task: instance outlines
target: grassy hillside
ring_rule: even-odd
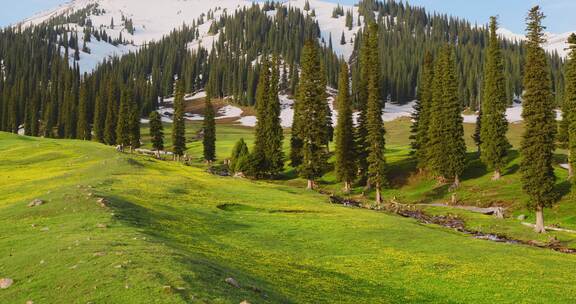
[[[245,300],[255,303],[439,303],[543,303],[570,303],[575,301],[576,257],[542,249],[479,240],[439,227],[419,224],[412,220],[364,210],[349,209],[328,204],[325,197],[289,186],[209,176],[199,168],[118,153],[111,148],[97,144],[77,141],[37,139],[0,133],[0,276],[15,279],[14,286],[0,291],[0,303],[23,303],[29,299],[37,303],[238,303]],[[46,200],[46,205],[31,208],[26,205],[35,198]],[[240,288],[233,287],[224,281],[230,276],[240,283]],[[98,197],[107,198],[109,207],[101,207],[97,202]]]

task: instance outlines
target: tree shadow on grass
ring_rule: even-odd
[[[555,189],[556,192],[558,196],[558,200],[562,200],[563,198],[571,193],[572,183],[568,180],[566,180],[558,184],[556,184]]]
[[[520,168],[520,165],[518,164],[514,164],[510,166],[505,169],[503,176],[512,175],[517,174]]]
[[[446,184],[439,186],[427,192],[423,195],[422,203],[430,203],[445,197],[448,194],[450,186],[449,184]]]
[[[401,160],[389,163],[387,174],[390,184],[391,188],[396,189],[402,188],[402,187],[407,185],[409,181],[411,176],[415,174],[417,170],[416,165],[416,161],[412,158],[406,158]]]
[[[294,179],[298,178],[298,173],[296,169],[291,167],[289,168],[291,169],[286,170],[279,175],[275,180],[281,181],[285,181]]]
[[[468,161],[468,163],[465,170],[462,175],[462,180],[469,180],[479,178],[487,174],[488,172],[486,167],[477,157],[477,153],[473,152],[475,153],[469,153],[467,157]]]

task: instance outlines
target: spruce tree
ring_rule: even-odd
[[[454,189],[460,185],[460,177],[465,167],[466,153],[466,147],[464,139],[463,120],[461,115],[462,109],[460,100],[458,96],[458,88],[459,82],[457,75],[453,52],[453,48],[447,45],[442,50],[440,55],[437,59],[435,64],[430,125],[428,134],[429,160],[430,167],[435,174],[443,180],[452,180]]]
[[[37,136],[38,134],[38,104],[39,103],[38,98],[36,93],[34,96],[28,98],[26,102],[26,111],[24,123],[24,127],[25,135],[30,136]]]
[[[87,94],[86,90],[87,90],[85,82],[83,82],[80,88],[78,110],[77,133],[77,138],[84,140],[91,140],[91,130],[89,122],[88,113],[88,105]]]
[[[230,171],[237,173],[243,173],[246,168],[247,161],[250,155],[248,147],[246,143],[242,137],[235,145],[232,151],[230,162]]]
[[[164,138],[163,125],[161,119],[161,117],[157,111],[150,112],[149,120],[150,136],[152,144],[153,150],[158,152],[164,150]]]
[[[116,125],[117,121],[116,114],[116,110],[118,102],[117,101],[117,92],[111,80],[108,87],[108,99],[106,113],[104,135],[105,144],[112,145],[116,144]]]
[[[257,120],[255,128],[255,143],[252,154],[250,156],[250,165],[248,170],[246,173],[250,176],[256,178],[263,178],[267,176],[267,170],[270,166],[269,161],[266,156],[266,144],[272,135],[270,131],[270,119],[269,107],[271,94],[270,93],[270,83],[271,79],[270,64],[268,58],[264,58],[260,68],[259,79],[256,92],[256,113]]]
[[[569,49],[569,56],[565,68],[565,90],[563,108],[563,121],[567,121],[567,123],[569,166],[569,178],[574,182],[576,182],[574,178],[574,168],[576,168],[576,34],[572,34],[568,39]]]
[[[430,121],[432,102],[432,85],[434,78],[434,61],[431,53],[427,52],[424,58],[418,90],[418,97],[415,107],[415,111],[412,117],[413,123],[411,131],[412,133],[412,147],[415,151],[415,155],[417,162],[417,166],[420,171],[425,170],[428,166],[428,136]]]
[[[508,130],[508,123],[506,119],[507,98],[506,89],[506,81],[504,75],[504,66],[500,48],[500,42],[497,33],[498,26],[496,17],[491,17],[490,28],[490,40],[487,53],[484,74],[484,88],[482,105],[480,120],[480,143],[481,159],[488,168],[495,171],[493,179],[500,179],[502,171],[506,164],[506,159],[508,151],[510,145],[507,139],[506,134]]]
[[[203,143],[203,154],[204,158],[207,162],[212,163],[216,158],[216,145],[215,147],[216,138],[215,110],[211,102],[210,93],[208,95],[205,102],[204,117],[203,128],[204,132]]]
[[[308,189],[313,189],[315,186],[315,180],[322,176],[327,167],[328,154],[327,149],[327,116],[326,109],[328,108],[327,104],[325,88],[325,76],[322,72],[320,56],[318,46],[312,41],[307,41],[303,47],[301,61],[301,73],[296,104],[301,125],[297,131],[293,130],[293,136],[299,139],[302,144],[301,152],[302,162],[298,168],[299,175],[308,180]]]
[[[95,99],[94,115],[93,119],[94,123],[93,122],[94,136],[97,142],[104,143],[105,141],[104,135],[105,133],[106,107],[105,99],[102,98],[100,94],[98,94]]]
[[[270,115],[267,117],[269,128],[269,134],[267,140],[266,156],[270,163],[269,174],[273,177],[278,175],[284,168],[284,161],[283,142],[284,136],[280,118],[281,108],[279,98],[280,75],[279,64],[279,60],[277,56],[274,56],[272,62],[270,84],[268,104],[268,108],[267,113]]]
[[[524,120],[525,128],[521,145],[521,152],[522,158],[520,168],[522,179],[523,189],[529,196],[528,206],[536,211],[536,220],[535,231],[539,233],[545,233],[543,209],[553,204],[556,199],[554,188],[556,178],[552,164],[555,147],[556,124],[549,69],[545,52],[541,45],[546,42],[542,21],[545,17],[538,5],[531,9],[527,18],[527,49],[525,62],[524,81],[523,110],[522,116]]]
[[[359,57],[360,72],[359,79],[359,84],[357,90],[357,107],[358,113],[357,125],[355,130],[356,148],[359,173],[363,183],[364,181],[368,186],[368,165],[367,161],[368,155],[368,148],[369,144],[367,138],[368,134],[367,121],[367,110],[369,67],[370,46],[369,45],[370,33],[367,28],[366,28],[362,34],[361,47]]]
[[[380,68],[378,52],[378,28],[376,24],[371,24],[369,30],[370,32],[368,40],[369,49],[368,62],[368,79],[367,120],[367,125],[368,159],[367,157],[369,183],[374,186],[376,193],[376,204],[382,203],[381,189],[387,184],[386,174],[385,147],[385,141],[384,137],[385,131],[382,116],[383,105],[380,94],[380,79],[379,72]]]
[[[352,107],[349,95],[349,73],[347,64],[343,63],[341,67],[338,88],[338,96],[336,101],[338,112],[338,119],[335,133],[336,157],[335,169],[338,179],[344,183],[344,191],[348,193],[351,189],[351,185],[355,178],[357,171],[355,157],[355,151],[353,127]]]
[[[50,92],[48,92],[47,97],[47,102],[45,106],[45,110],[43,114],[43,133],[44,137],[51,138],[54,136],[54,130],[55,123],[54,114],[56,111],[55,109],[57,105]]]
[[[120,145],[122,150],[126,147],[130,147],[130,105],[132,97],[129,89],[125,88],[121,93],[120,106],[118,114],[118,119],[116,127],[116,140],[118,145]]]
[[[129,101],[130,103],[129,111],[130,110],[128,119],[129,121],[129,137],[131,150],[139,148],[141,144],[140,121],[140,109],[137,102],[133,98]]]
[[[277,57],[274,57],[272,63],[265,59],[261,66],[260,77],[257,89],[256,99],[257,121],[255,132],[255,146],[250,161],[250,167],[247,173],[251,176],[258,178],[264,178],[277,176],[282,170],[284,165],[283,160],[284,157],[282,149],[283,131],[280,122],[280,105],[278,97],[279,79],[279,67]]]
[[[174,111],[173,122],[172,137],[173,151],[176,157],[180,157],[184,155],[185,151],[187,150],[186,145],[185,129],[184,106],[184,91],[183,82],[180,80],[176,80],[175,88],[174,101]]]

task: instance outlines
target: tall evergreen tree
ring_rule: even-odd
[[[565,69],[565,90],[563,108],[563,121],[566,121],[568,138],[569,162],[569,178],[574,182],[576,182],[574,178],[574,170],[576,167],[576,34],[572,34],[568,39],[569,49],[570,50],[568,60]]]
[[[433,98],[428,140],[430,166],[433,172],[439,176],[442,180],[452,180],[454,189],[460,185],[460,177],[465,167],[466,151],[464,136],[462,112],[462,108],[460,100],[458,96],[458,87],[459,81],[457,76],[453,51],[452,47],[447,45],[442,50],[440,55],[436,61],[434,72],[433,93]]]
[[[54,135],[54,131],[55,121],[54,114],[56,111],[55,109],[57,105],[56,101],[52,98],[51,92],[47,92],[47,101],[43,115],[43,135],[48,138],[52,138]]]
[[[523,109],[522,116],[524,120],[525,129],[521,145],[521,168],[523,189],[529,196],[528,206],[536,211],[536,220],[535,231],[539,233],[545,233],[543,209],[550,206],[557,200],[554,189],[556,179],[552,165],[555,146],[556,125],[549,70],[545,52],[541,45],[546,42],[542,21],[545,17],[538,5],[530,10],[527,19],[527,46],[524,82]]]
[[[368,134],[367,138],[368,142],[368,173],[370,185],[373,185],[376,191],[376,203],[380,204],[382,202],[381,189],[387,184],[386,175],[385,146],[385,141],[384,137],[385,131],[382,116],[382,112],[384,105],[381,99],[380,76],[379,72],[380,68],[378,50],[378,26],[375,24],[371,24],[369,30],[370,32],[369,37],[368,76],[367,122],[367,126]]]
[[[173,123],[172,136],[173,152],[178,158],[184,155],[186,149],[185,125],[184,110],[184,91],[183,82],[180,80],[176,80],[175,88],[174,92],[174,110]]]
[[[130,105],[132,97],[131,92],[128,91],[130,90],[126,88],[121,92],[120,106],[118,114],[118,119],[116,127],[116,138],[117,144],[121,146],[123,149],[130,146]]]
[[[335,166],[338,179],[344,183],[344,191],[348,193],[351,189],[351,185],[356,177],[357,170],[356,166],[355,155],[354,134],[353,129],[352,105],[350,100],[349,74],[348,65],[343,63],[340,70],[340,75],[339,79],[337,103],[338,114],[338,118],[335,135],[336,155],[336,161]]]
[[[84,140],[91,140],[91,130],[88,115],[88,99],[86,90],[87,90],[85,81],[83,82],[80,87],[79,99],[78,110],[77,133],[77,138]]]
[[[370,32],[366,27],[362,35],[362,45],[360,50],[359,59],[360,68],[359,83],[357,90],[357,109],[359,113],[356,130],[356,147],[359,173],[363,182],[368,182],[368,164],[367,160],[368,156],[368,148],[369,144],[368,140],[367,115],[368,86],[369,74],[369,65],[370,47],[369,43],[370,39]]]
[[[308,180],[308,189],[313,189],[315,186],[315,180],[323,174],[327,166],[328,155],[327,148],[327,115],[326,111],[327,107],[327,102],[325,88],[325,76],[322,72],[321,66],[321,62],[317,45],[312,41],[307,41],[303,47],[301,61],[301,74],[296,103],[297,114],[301,124],[297,130],[293,130],[292,136],[295,137],[302,143],[301,154],[302,161],[298,169],[300,176]]]
[[[207,162],[212,163],[216,158],[216,132],[215,115],[215,111],[213,105],[211,101],[211,94],[207,95],[205,103],[204,116],[203,128],[204,132],[203,143],[203,154],[204,158]]]
[[[256,102],[257,120],[255,128],[255,143],[253,151],[250,157],[250,165],[247,174],[250,176],[257,178],[262,178],[266,177],[268,172],[267,170],[270,166],[269,161],[266,156],[266,146],[272,135],[268,118],[270,118],[269,107],[271,94],[270,93],[270,85],[271,79],[270,64],[268,58],[264,58],[260,68],[259,79],[256,92]]]
[[[39,100],[36,93],[35,95],[27,99],[26,104],[26,115],[24,123],[24,127],[25,135],[30,136],[38,136],[38,106]]]
[[[117,101],[117,92],[114,86],[112,81],[110,81],[108,87],[108,99],[106,112],[105,125],[104,137],[106,144],[111,145],[116,144],[116,124],[117,120],[116,115],[116,110],[118,102]]]
[[[130,105],[129,110],[130,110],[128,119],[129,121],[129,137],[131,150],[134,149],[139,148],[141,144],[140,121],[140,109],[136,101],[133,97],[130,101]]]
[[[500,48],[500,42],[497,34],[498,24],[496,17],[491,17],[490,28],[490,40],[487,53],[484,71],[484,88],[482,105],[480,120],[480,143],[481,159],[488,168],[494,170],[494,180],[500,179],[502,170],[506,164],[506,158],[510,144],[507,139],[506,134],[508,130],[508,123],[506,119],[507,98],[506,89],[506,80],[504,76],[504,66]]]
[[[149,120],[150,136],[152,144],[153,150],[158,152],[164,150],[164,138],[163,125],[161,119],[161,117],[157,111],[150,112]]]
[[[415,155],[417,162],[417,167],[422,171],[428,167],[428,136],[430,121],[432,102],[432,85],[434,78],[434,61],[431,53],[427,52],[424,58],[423,63],[418,90],[418,96],[413,117],[413,123],[411,131],[412,133],[412,147],[415,151]]]
[[[232,151],[230,162],[230,171],[237,173],[242,172],[246,169],[246,165],[250,156],[249,150],[247,144],[242,137],[235,145]]]
[[[267,118],[270,131],[266,152],[266,156],[270,163],[270,176],[276,176],[284,169],[284,163],[283,140],[284,136],[280,118],[281,108],[279,98],[280,75],[279,64],[279,60],[277,56],[274,56],[272,62],[270,83],[269,96],[269,101],[267,113],[270,115]]]
[[[274,57],[271,64],[267,58],[262,63],[256,97],[257,123],[255,133],[255,146],[252,154],[250,157],[250,169],[247,173],[252,176],[258,178],[275,177],[282,171],[284,165],[283,160],[284,155],[282,150],[283,132],[280,122],[280,105],[278,97],[279,79],[279,67],[277,57]]]
[[[105,98],[104,100],[99,93],[95,98],[94,114],[93,119],[93,124],[94,136],[97,141],[103,143],[105,142],[104,134],[105,134],[106,109]]]

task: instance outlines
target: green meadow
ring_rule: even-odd
[[[0,303],[203,303],[416,303],[574,303],[576,299],[576,256],[534,247],[481,240],[452,230],[387,213],[330,204],[327,196],[304,189],[304,183],[288,166],[281,180],[265,182],[209,175],[201,161],[201,142],[194,139],[201,125],[194,123],[187,125],[189,155],[195,160],[191,166],[139,155],[118,153],[114,148],[91,142],[30,138],[0,132],[0,276],[14,279],[14,285],[0,291]],[[519,154],[512,150],[508,169],[502,181],[491,182],[491,175],[475,158],[471,135],[474,127],[466,125],[470,161],[461,187],[455,194],[463,204],[482,206],[505,205],[509,216],[503,221],[484,215],[438,207],[422,207],[430,214],[453,214],[465,220],[468,229],[499,234],[518,239],[546,242],[553,237],[567,247],[576,248],[576,236],[562,231],[539,236],[515,218],[524,213],[533,222],[532,214],[523,207],[524,200],[518,174]],[[414,164],[409,154],[408,119],[387,123],[387,154],[390,182],[384,197],[409,204],[446,202],[452,195],[446,187],[431,179],[414,174]],[[545,211],[547,223],[576,230],[576,209],[565,178],[567,173],[558,166],[558,190],[563,198],[554,208]],[[220,162],[228,156],[235,142],[242,137],[252,144],[252,129],[224,123],[218,125],[217,151]],[[323,190],[343,195],[332,173],[327,173],[319,183]],[[511,125],[510,140],[516,147],[521,133],[521,125]],[[350,196],[369,202],[372,195],[357,187]],[[45,204],[35,207],[27,207],[33,199],[43,199]],[[149,147],[145,125],[142,130],[145,147]],[[169,146],[171,127],[166,125],[166,137]],[[558,151],[557,164],[563,161],[563,153]],[[100,198],[106,199],[106,207],[97,203]],[[287,148],[289,135],[287,131],[285,142]]]

